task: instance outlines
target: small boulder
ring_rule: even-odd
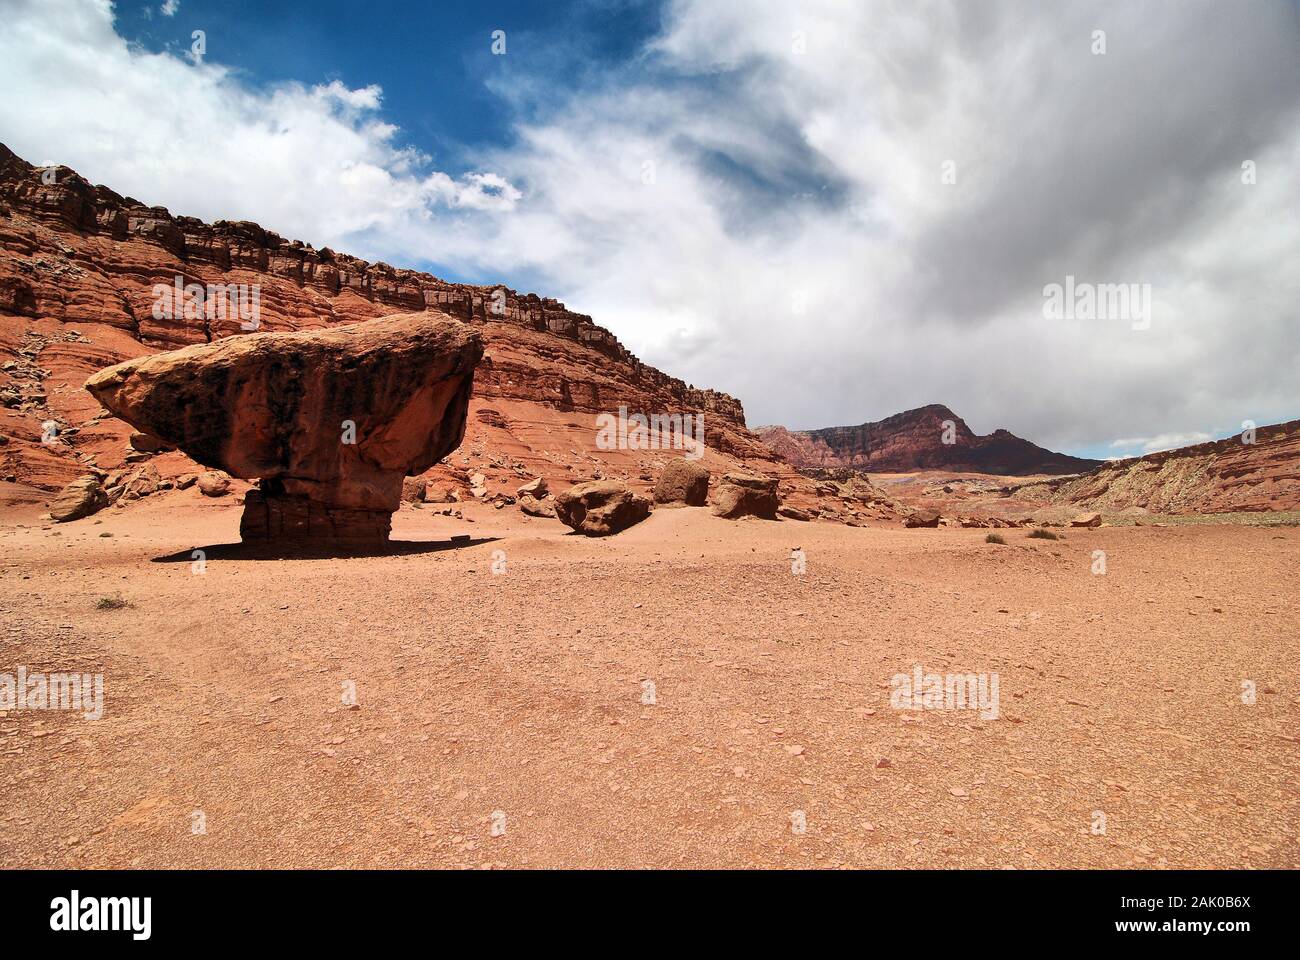
[[[1102,518],[1100,514],[1095,512],[1090,512],[1078,516],[1071,520],[1070,527],[1078,527],[1093,528],[1101,526],[1102,522]]]
[[[781,506],[778,510],[778,515],[784,518],[799,521],[806,522],[811,520],[811,516],[807,511],[791,506]]]
[[[136,468],[123,480],[122,498],[129,501],[143,498],[151,495],[160,489],[161,478],[156,468],[149,464]]]
[[[710,473],[706,468],[695,462],[684,459],[675,459],[670,461],[664,469],[654,489],[655,504],[695,506],[704,506],[707,502]]]
[[[712,511],[714,515],[728,519],[736,519],[743,516],[754,516],[775,521],[780,502],[777,490],[778,481],[774,478],[740,473],[727,473],[723,478],[714,494]]]
[[[85,475],[71,482],[63,489],[50,507],[50,517],[57,522],[68,522],[88,516],[108,505],[108,499],[104,492],[99,479],[92,475]]]
[[[588,536],[604,536],[617,533],[643,520],[650,514],[651,500],[636,494],[622,482],[601,480],[580,483],[558,494],[555,499],[556,517],[578,532]]]
[[[519,507],[522,512],[531,516],[552,518],[556,518],[555,497],[547,496],[541,500],[530,497],[520,497],[519,502]]]
[[[518,487],[516,491],[517,496],[521,498],[533,498],[539,500],[543,499],[547,496],[548,490],[546,482],[543,478],[537,478]]]
[[[403,502],[412,503],[424,501],[427,485],[426,479],[417,477],[404,477],[401,498]]]
[[[151,434],[139,431],[132,431],[129,440],[130,446],[136,451],[148,454],[153,454],[175,450],[176,447]]]
[[[228,493],[230,485],[230,477],[224,473],[217,471],[209,471],[200,474],[197,480],[197,486],[203,495],[211,497],[219,497]]]
[[[430,484],[426,486],[424,493],[424,502],[429,503],[446,503],[459,502],[459,493],[453,488],[448,486],[442,485],[437,486]]]
[[[935,528],[939,527],[940,515],[936,510],[916,510],[905,519],[904,526],[908,528]]]

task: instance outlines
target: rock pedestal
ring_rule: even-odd
[[[425,311],[314,331],[241,335],[133,360],[99,371],[85,385],[108,410],[140,430],[177,447],[196,460],[240,478],[260,480],[260,489],[248,493],[241,532],[246,539],[383,542],[388,537],[391,515],[399,506],[405,476],[421,474],[456,448],[463,437],[474,370],[483,353],[480,337],[472,328],[442,314]]]
[[[315,502],[304,496],[269,494],[261,490],[248,491],[240,526],[242,540],[326,541],[360,545],[380,545],[388,540],[391,530],[391,512],[384,510],[369,510],[332,507]]]

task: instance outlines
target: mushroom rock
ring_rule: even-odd
[[[103,406],[132,426],[177,447],[197,461],[243,479],[260,479],[259,489],[248,492],[240,531],[244,539],[387,541],[406,476],[422,474],[462,443],[475,368],[484,350],[476,330],[440,312],[422,312],[309,331],[247,334],[135,359],[99,371],[85,385]]]

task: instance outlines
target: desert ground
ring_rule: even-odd
[[[191,488],[55,526],[35,503],[11,505],[0,521],[0,602],[4,664],[104,674],[106,711],[99,721],[61,710],[0,713],[0,859],[34,867],[1295,867],[1300,860],[1300,609],[1295,590],[1300,528],[1219,525],[1074,528],[1054,542],[1003,529],[1006,545],[985,543],[986,529],[855,529],[840,524],[720,520],[704,509],[663,509],[616,538],[584,539],[556,521],[469,503],[463,520],[404,505],[394,519],[394,547],[386,556],[269,558],[238,545],[236,499],[208,500]],[[976,711],[891,709],[891,677],[923,670],[999,675],[1000,716],[983,720]],[[1107,573],[1093,574],[1094,550],[1106,551]],[[791,572],[794,549],[806,556],[806,572]],[[1243,680],[1258,689],[1254,704],[1243,703]],[[204,549],[207,565],[197,573],[191,549]]]

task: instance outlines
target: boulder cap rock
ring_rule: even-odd
[[[199,462],[245,479],[260,478],[264,489],[348,509],[395,510],[401,498],[403,476],[421,474],[457,447],[463,438],[474,369],[482,355],[482,340],[474,328],[438,312],[393,315],[349,325],[285,333],[252,333],[134,359],[97,372],[85,386],[110,411],[138,429],[175,446]]]

